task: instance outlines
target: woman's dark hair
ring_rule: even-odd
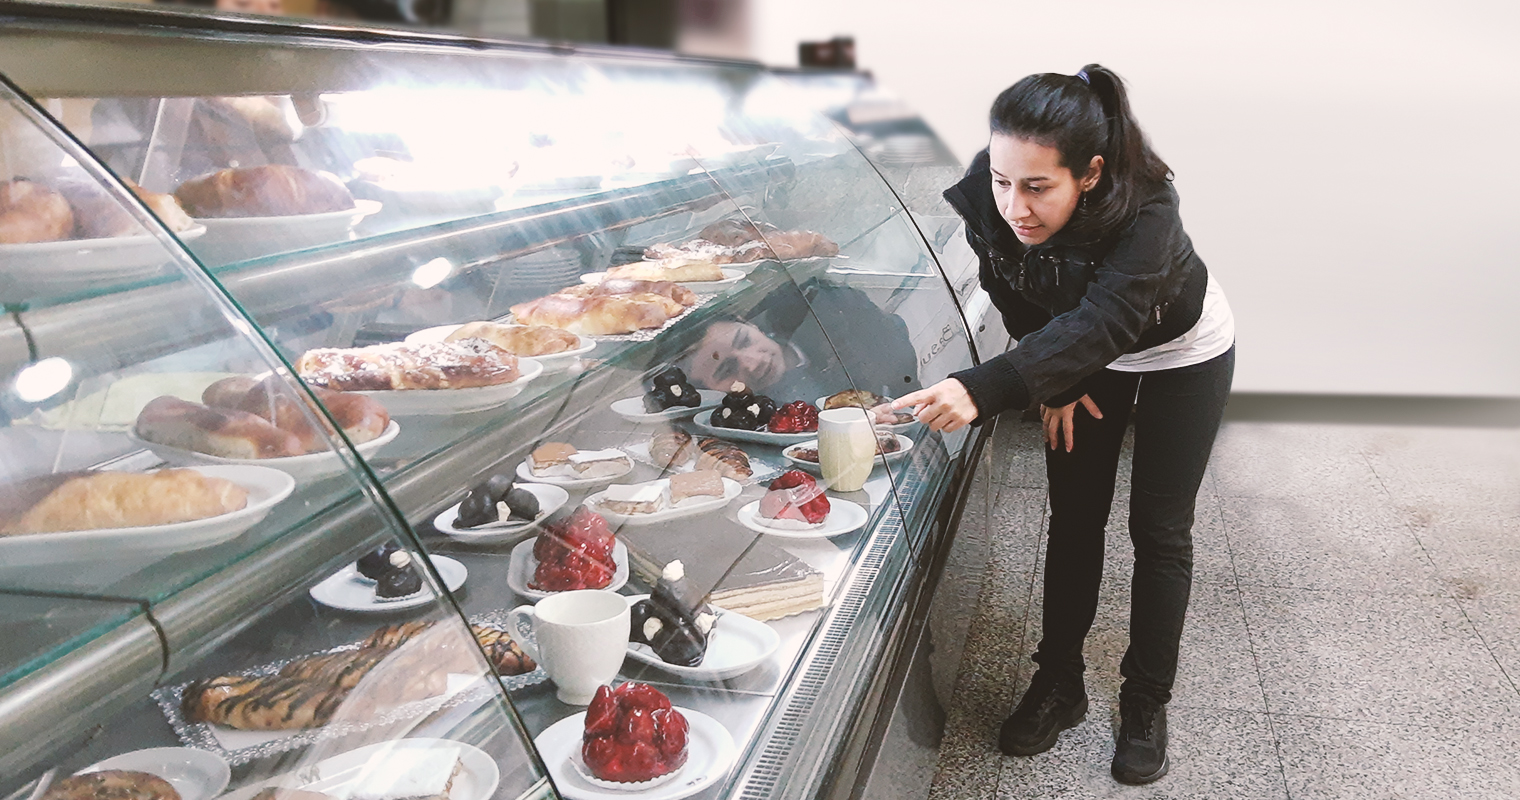
[[[1117,74],[1098,64],[1087,64],[1078,76],[1044,73],[1027,76],[999,94],[991,108],[991,132],[1027,140],[1057,149],[1063,165],[1081,180],[1094,155],[1103,155],[1104,165],[1099,183],[1090,191],[1069,224],[1081,231],[1098,235],[1108,234],[1134,216],[1148,188],[1171,178],[1170,169],[1152,149],[1133,116],[1123,82]]]

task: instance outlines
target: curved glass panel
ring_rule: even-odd
[[[90,792],[88,771],[127,770],[113,779],[152,793],[170,778],[190,797],[212,797],[229,788],[247,795],[311,775],[333,796],[385,794],[403,785],[443,788],[450,775],[476,797],[523,796],[543,786],[543,773],[501,688],[546,680],[523,653],[504,643],[501,616],[477,613],[466,626],[448,592],[464,593],[468,572],[456,560],[427,558],[354,455],[388,445],[399,431],[382,406],[357,393],[306,390],[161,225],[173,225],[174,215],[160,206],[157,221],[140,204],[162,200],[130,190],[80,156],[38,110],[0,90],[1,238],[6,267],[0,481],[0,569],[5,647],[0,740],[0,794],[46,780],[58,791]],[[157,330],[154,342],[113,339],[105,321]],[[184,747],[166,760],[160,747]]]

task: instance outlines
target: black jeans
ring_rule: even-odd
[[[1104,561],[1104,531],[1113,500],[1120,449],[1132,411],[1135,428],[1129,531],[1135,550],[1128,647],[1119,669],[1124,679],[1120,695],[1144,695],[1164,704],[1170,700],[1191,584],[1195,502],[1233,380],[1234,349],[1201,364],[1159,372],[1132,373],[1104,370],[1090,396],[1104,417],[1096,420],[1079,404],[1075,412],[1073,452],[1045,449],[1051,511],[1046,554],[1043,600],[1043,637],[1033,658],[1042,668],[1082,674],[1082,646],[1095,617]]]

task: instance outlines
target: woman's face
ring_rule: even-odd
[[[1094,156],[1086,174],[1079,180],[1071,170],[1061,165],[1061,156],[1056,148],[1012,136],[994,134],[988,144],[994,196],[1000,213],[1024,245],[1042,244],[1067,224],[1075,211],[1082,193],[1095,186],[1101,174],[1103,160],[1101,156]]]
[[[754,391],[761,391],[777,382],[786,369],[782,346],[763,334],[756,326],[744,323],[723,321],[714,323],[709,326],[691,359],[687,377],[698,387],[726,391],[734,381],[741,381]]]

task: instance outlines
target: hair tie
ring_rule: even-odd
[[[1076,73],[1075,77],[1081,80],[1085,85],[1091,86],[1088,74],[1086,73],[1085,69]]]

